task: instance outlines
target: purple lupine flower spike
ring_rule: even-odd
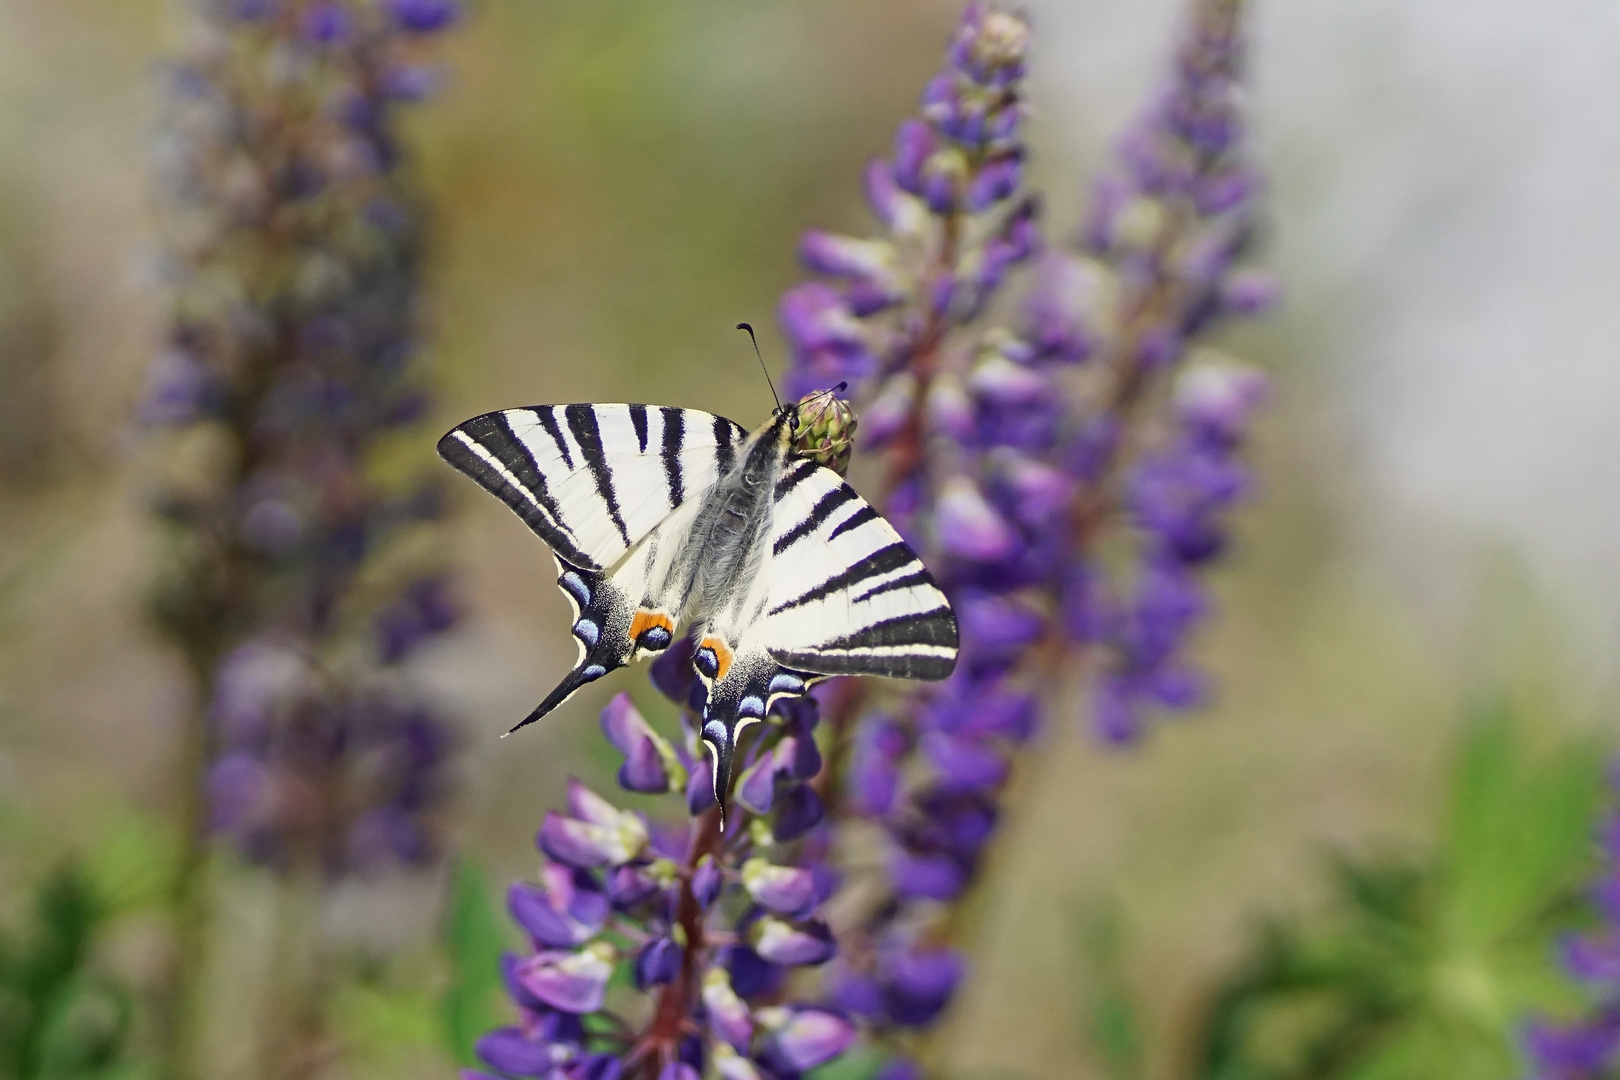
[[[1261,184],[1246,160],[1237,87],[1241,37],[1233,0],[1194,0],[1171,80],[1121,142],[1121,166],[1101,180],[1079,244],[1042,251],[1034,200],[1024,193],[1021,82],[1027,66],[1028,27],[1019,16],[977,3],[963,15],[942,72],[925,88],[920,116],[899,125],[889,159],[867,169],[867,198],[887,233],[861,240],[812,230],[800,246],[806,267],[826,278],[797,285],[782,297],[781,325],[795,352],[789,384],[808,387],[835,374],[855,383],[865,449],[886,453],[886,515],[920,550],[950,597],[961,627],[961,664],[946,685],[909,690],[903,704],[862,718],[862,692],[846,694],[831,718],[835,743],[849,742],[827,814],[875,817],[892,840],[885,866],[894,903],[837,935],[860,946],[827,985],[876,1039],[893,1027],[930,1026],[947,1006],[963,971],[956,953],[916,943],[970,884],[997,821],[996,804],[1021,746],[1037,729],[1041,704],[1027,688],[1048,679],[1051,665],[1089,664],[1092,726],[1105,744],[1138,740],[1156,710],[1192,708],[1208,699],[1207,681],[1184,660],[1185,641],[1209,609],[1198,576],[1228,545],[1227,515],[1254,487],[1240,455],[1265,382],[1237,364],[1205,362],[1194,342],[1224,318],[1263,312],[1276,298],[1268,278],[1240,266]],[[1008,326],[978,325],[1018,269],[1028,268]],[[1136,556],[1123,572],[1095,554],[1104,531]]]
[[[185,753],[207,775],[176,778],[182,802],[181,910],[203,912],[202,847],[210,830],[249,861],[320,888],[351,875],[420,868],[437,857],[454,737],[412,672],[413,664],[462,614],[455,584],[421,538],[444,510],[435,480],[380,481],[379,457],[423,439],[411,432],[428,407],[420,321],[426,207],[398,132],[403,95],[395,92],[430,55],[424,36],[449,24],[450,4],[428,0],[201,0],[187,6],[190,44],[167,68],[168,88],[155,157],[170,242],[166,262],[175,295],[164,347],[152,365],[139,416],[158,438],[179,445],[173,475],[159,476],[154,508],[172,548],[152,605],[163,631],[186,653],[200,705],[184,729]],[[204,921],[188,917],[177,924],[177,957],[203,956]],[[267,1069],[284,1073],[311,1048],[288,1043]],[[173,1004],[201,999],[194,989],[170,984],[159,995]],[[172,1043],[194,1018],[175,1015],[163,1036]],[[191,962],[170,969],[179,983],[197,979]],[[173,1044],[161,1072],[177,1071],[182,1050]]]

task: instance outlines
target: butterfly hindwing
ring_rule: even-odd
[[[438,451],[449,463],[507,503],[563,561],[584,571],[606,571],[687,499],[706,490],[730,465],[746,431],[732,421],[696,410],[629,404],[571,404],[514,409],[485,414],[461,424],[439,440]]]
[[[751,724],[764,718],[775,699],[803,695],[815,681],[834,675],[874,675],[938,680],[955,669],[958,632],[949,603],[915,553],[886,521],[836,473],[808,460],[788,460],[775,484],[770,533],[760,573],[736,624],[710,623],[699,638],[693,664],[709,690],[702,731],[714,757],[716,796],[723,803],[740,734]]]

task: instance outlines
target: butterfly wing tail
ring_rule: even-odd
[[[591,663],[587,661],[570,671],[542,702],[521,721],[502,736],[510,735],[545,716],[568,699],[581,688],[606,674],[612,668],[599,664]]]
[[[738,740],[749,725],[762,721],[776,700],[804,695],[817,676],[783,667],[764,655],[744,655],[720,680],[711,679],[700,658],[694,666],[709,688],[703,714],[702,736],[713,758],[714,794],[720,809],[723,830],[727,812]]]
[[[542,718],[564,702],[582,687],[629,663],[637,646],[629,635],[634,609],[608,575],[584,570],[558,558],[558,584],[576,611],[571,631],[579,644],[579,655],[574,667],[530,714],[505,734],[510,734]]]

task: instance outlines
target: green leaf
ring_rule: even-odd
[[[510,1019],[510,1006],[505,1002],[500,973],[500,956],[509,944],[509,933],[497,907],[486,875],[469,860],[461,859],[452,869],[451,896],[443,933],[444,946],[449,960],[451,980],[442,1002],[445,1037],[450,1054],[459,1065],[476,1065],[473,1047],[479,1037]]]
[[[1332,861],[1333,901],[1312,917],[1271,925],[1250,950],[1248,959],[1212,992],[1192,1074],[1204,1080],[1413,1080],[1434,1075],[1507,1080],[1522,1071],[1516,1037],[1525,1018],[1571,1002],[1571,989],[1553,961],[1552,937],[1578,907],[1579,887],[1594,871],[1592,832],[1602,800],[1602,752],[1585,741],[1548,753],[1531,753],[1512,714],[1496,706],[1472,714],[1459,739],[1440,846],[1423,857],[1341,856]]]
[[[162,903],[167,897],[177,869],[179,845],[172,829],[150,815],[126,812],[84,859],[84,874],[99,903],[110,913],[121,913]]]
[[[1562,890],[1573,887],[1591,868],[1592,826],[1602,799],[1602,754],[1584,742],[1538,760],[1527,753],[1510,714],[1499,706],[1478,712],[1468,724],[1451,790],[1450,815],[1442,861],[1449,878],[1444,930],[1456,945],[1477,945],[1491,941],[1538,914]]]
[[[418,1065],[438,1057],[442,1034],[439,1013],[431,995],[420,990],[392,988],[366,984],[348,984],[338,988],[331,999],[328,1011],[332,1028],[345,1048],[346,1063],[368,1063],[379,1073],[398,1073],[405,1065]]]
[[[870,1045],[857,1045],[835,1060],[812,1070],[807,1075],[810,1080],[872,1080],[891,1059],[890,1054]]]
[[[1137,1080],[1144,1075],[1144,1051],[1136,1004],[1123,968],[1124,922],[1118,902],[1104,902],[1081,920],[1078,945],[1086,977],[1084,1006],[1091,1042],[1104,1067],[1105,1073],[1116,1080]]]
[[[105,1080],[131,1072],[126,1053],[133,1009],[131,998],[121,985],[94,972],[90,963],[93,947],[107,911],[83,871],[67,862],[36,886],[31,918],[23,928],[0,939],[0,1075],[10,1080]]]

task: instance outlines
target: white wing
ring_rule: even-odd
[[[669,562],[684,541],[700,497],[732,464],[746,431],[731,421],[701,411],[630,404],[577,404],[508,410],[481,415],[458,426],[439,440],[438,451],[445,460],[505,502],[553,549],[558,561],[558,583],[575,610],[573,633],[580,646],[576,665],[518,728],[541,718],[584,685],[640,657],[662,651],[673,642],[680,613],[655,592]]]
[[[799,461],[778,486],[769,574],[770,590],[761,641],[771,657],[783,666],[824,675],[858,674],[934,680],[946,678],[955,667],[958,639],[956,620],[947,600],[922,562],[886,520],[832,470]]]
[[[706,625],[694,655],[694,665],[709,690],[701,732],[713,755],[715,794],[723,809],[731,778],[738,736],[749,724],[763,719],[774,699],[803,694],[813,682],[831,675],[861,674],[939,680],[955,670],[959,631],[949,603],[921,561],[895,530],[835,472],[803,459],[791,463],[776,485],[770,546],[739,625]]]
[[[459,425],[440,440],[437,450],[446,461],[508,504],[566,563],[583,570],[604,572],[688,498],[705,490],[730,467],[746,431],[734,422],[701,411],[633,404],[574,404],[516,409],[485,414]]]

